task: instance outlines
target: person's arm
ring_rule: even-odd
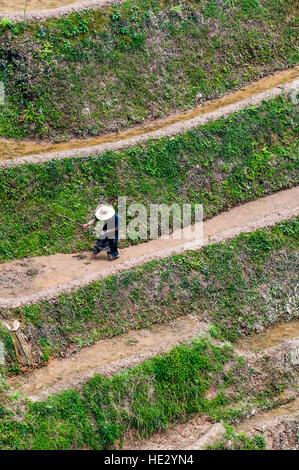
[[[87,228],[95,224],[97,220],[98,219],[94,218],[87,223],[82,226],[85,228]]]

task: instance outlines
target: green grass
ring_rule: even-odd
[[[0,261],[29,256],[47,255],[59,252],[68,253],[93,248],[94,238],[75,225],[59,218],[59,213],[84,223],[92,216],[97,205],[104,200],[116,205],[118,196],[127,196],[128,206],[133,202],[142,203],[147,207],[151,203],[179,204],[190,203],[193,208],[196,203],[203,203],[205,219],[234,206],[298,184],[298,132],[296,107],[286,97],[277,97],[256,108],[252,107],[171,138],[165,138],[119,152],[107,152],[101,156],[48,162],[44,164],[31,164],[2,170],[0,176]],[[132,243],[129,239],[122,246]]]
[[[28,336],[36,363],[42,365],[51,357],[59,357],[71,348],[77,350],[100,339],[115,336],[133,329],[147,328],[156,323],[166,322],[190,313],[214,324],[210,332],[214,338],[222,338],[233,341],[242,335],[252,334],[279,321],[288,321],[296,318],[296,306],[295,293],[298,280],[298,219],[281,223],[270,229],[264,229],[247,235],[243,234],[231,241],[205,247],[201,250],[188,252],[165,259],[151,262],[139,267],[88,285],[73,293],[60,295],[54,302],[47,301],[2,312],[2,318],[17,318],[25,324],[24,333]],[[2,328],[0,335],[7,346],[6,371],[10,374],[18,372],[19,368],[9,333]]]
[[[257,434],[252,438],[247,437],[244,433],[236,433],[233,427],[227,424],[226,429],[226,433],[221,440],[214,444],[206,447],[206,450],[266,450],[266,442],[263,436]]]
[[[17,138],[36,137],[64,140],[74,137],[87,137],[117,130],[182,109],[187,109],[278,70],[285,69],[298,63],[298,49],[296,45],[296,0],[236,0],[232,1],[190,0],[182,2],[171,0],[134,0],[101,10],[76,13],[58,20],[49,20],[44,23],[13,23],[5,21],[0,22],[1,45],[0,50],[0,79],[5,82],[6,104],[0,107],[0,136]]]
[[[229,424],[245,416],[238,407],[241,402],[247,403],[247,413],[250,408],[250,400],[262,394],[254,387],[248,392],[246,385],[250,384],[256,373],[252,368],[248,368],[244,360],[240,361],[229,346],[217,346],[206,339],[200,338],[189,343],[177,346],[168,353],[148,360],[142,364],[108,378],[97,375],[85,385],[82,391],[68,390],[49,397],[46,401],[33,403],[29,401],[20,408],[20,401],[8,395],[4,385],[0,389],[0,449],[66,450],[71,449],[106,449],[112,446],[121,447],[125,433],[132,431],[141,437],[146,437],[176,422],[185,422],[193,415],[201,413],[210,416],[212,421],[223,420]],[[268,387],[266,382],[262,383],[262,393],[267,398],[264,406],[270,406],[288,381],[282,371],[275,371],[276,387]],[[261,440],[243,439],[236,442],[246,448],[262,448]],[[217,387],[217,395],[212,399],[206,399],[206,392],[212,384]],[[274,380],[271,372],[268,379]],[[246,397],[242,393],[246,388]],[[236,403],[236,395],[240,402]]]

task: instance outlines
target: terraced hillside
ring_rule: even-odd
[[[33,164],[3,169],[0,175],[0,215],[2,238],[0,242],[0,260],[64,252],[74,252],[88,248],[93,242],[91,237],[74,225],[60,219],[59,214],[84,222],[94,211],[95,201],[104,200],[115,205],[119,195],[127,196],[127,203],[139,202],[147,206],[151,203],[165,204],[203,203],[204,215],[208,218],[236,205],[298,184],[298,165],[296,117],[298,112],[297,107],[289,99],[279,97],[264,103],[261,107],[253,107],[191,130],[174,138],[165,138],[140,146],[136,146],[122,152],[107,152],[99,156],[84,158],[53,161],[40,165]],[[131,241],[126,239],[125,246]]]
[[[184,2],[152,0],[136,0],[132,2],[123,2],[103,9],[80,12],[58,19],[52,19],[42,22],[20,22],[16,23],[3,19],[0,25],[1,42],[0,55],[0,80],[4,81],[6,92],[5,105],[0,108],[0,136],[18,138],[33,137],[46,138],[63,141],[71,138],[93,136],[126,128],[134,124],[163,116],[180,109],[188,109],[277,70],[285,69],[297,63],[295,1],[279,0],[198,1],[190,0]]]
[[[18,318],[24,325],[24,334],[30,338],[33,366],[39,365],[53,356],[64,356],[69,349],[73,350],[92,343],[98,339],[113,336],[129,330],[149,326],[158,322],[169,321],[186,313],[198,314],[201,319],[214,321],[220,334],[229,339],[236,339],[240,334],[240,328],[243,334],[249,334],[283,319],[289,320],[296,317],[297,250],[298,220],[283,223],[272,230],[258,232],[248,236],[243,235],[230,243],[208,247],[196,252],[192,252],[159,261],[155,261],[137,268],[86,286],[70,294],[61,294],[58,298],[10,310],[4,310],[3,315],[5,319]],[[11,363],[8,370],[19,370],[18,361],[14,351],[9,332],[2,331],[3,339],[9,342]],[[287,279],[285,275],[286,265],[288,272]]]
[[[122,372],[110,380],[98,375],[81,392],[69,390],[50,397],[44,402],[29,406],[28,411],[21,423],[15,420],[12,413],[19,405],[19,400],[3,394],[1,448],[105,448],[118,442],[131,429],[143,438],[169,425],[200,413],[214,422],[234,423],[249,415],[252,409],[263,410],[289,402],[295,397],[296,326],[289,336],[293,341],[279,343],[279,334],[274,340],[281,345],[275,352],[265,352],[267,360],[257,356],[239,357],[227,346],[217,346],[217,341],[227,339],[234,340],[242,335],[258,331],[278,321],[295,319],[296,315],[296,249],[298,245],[298,220],[282,223],[273,228],[242,236],[231,242],[157,262],[80,290],[71,296],[61,296],[58,302],[41,304],[3,312],[6,322],[2,321],[1,334],[8,353],[8,373],[16,373],[19,367],[12,340],[15,335],[5,325],[18,318],[23,326],[21,336],[29,342],[35,368],[41,360],[45,363],[53,354],[68,355],[85,344],[89,344],[100,337],[115,335],[132,328],[148,327],[152,323],[170,321],[189,312],[200,320],[199,326],[193,325],[193,334],[202,336],[201,341],[180,346],[164,356],[160,356],[126,372]],[[252,441],[236,436],[235,440],[244,448],[263,448],[265,442],[260,438]],[[130,366],[132,359],[117,365],[111,357],[111,368],[100,370],[105,375]],[[39,394],[50,380],[38,373],[35,380],[35,393]],[[30,377],[15,378],[11,385],[18,388],[18,384],[34,383]],[[71,376],[70,381],[81,389],[84,376],[79,374],[76,380]],[[128,336],[125,351],[129,354],[131,332]],[[288,388],[287,400],[280,398],[280,393]],[[142,354],[136,362],[142,362],[148,355]],[[45,377],[54,377],[50,370],[45,372]],[[61,364],[61,371],[68,371],[66,364]],[[74,362],[71,358],[70,367],[74,375]],[[185,337],[180,335],[176,341],[184,341]],[[155,350],[149,354],[154,355],[162,351]],[[186,336],[192,338],[192,328]],[[207,330],[213,339],[207,340]],[[127,393],[127,388],[132,390],[133,395]],[[56,379],[59,387],[60,373]],[[229,369],[223,366],[229,362]]]
[[[297,449],[298,437],[298,83],[295,1],[289,0],[218,0],[98,2],[95,9],[58,0],[53,11],[35,11],[34,1],[23,18],[20,0],[4,19],[0,0],[0,80],[5,84],[5,102],[0,107],[0,229],[0,450],[135,449],[227,449],[232,450]],[[157,239],[148,241],[145,235],[121,242],[120,259],[109,264],[103,254],[91,262],[87,258],[95,237],[60,216],[84,223],[94,214],[95,207],[104,201],[117,206],[118,196],[127,196],[127,204],[191,204],[193,220],[195,204],[204,204],[203,240],[174,237],[180,230],[163,239],[160,225]],[[279,72],[235,93],[230,93],[275,71]],[[134,216],[127,213],[124,218],[128,224]]]

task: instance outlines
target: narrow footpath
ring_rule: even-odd
[[[243,232],[251,232],[263,227],[271,226],[281,221],[297,216],[299,212],[299,186],[291,189],[282,191],[236,207],[213,218],[203,222],[203,237],[198,237],[201,225],[192,226],[191,240],[187,238],[183,230],[179,230],[170,235],[168,239],[163,237],[126,248],[122,250],[120,258],[112,262],[108,262],[106,252],[101,253],[96,260],[90,260],[90,253],[60,254],[22,259],[0,264],[0,308],[13,308],[38,302],[38,301],[55,299],[59,294],[74,291],[92,282],[144,264],[149,261],[163,258],[189,250],[199,249],[201,246],[222,241],[233,238]]]

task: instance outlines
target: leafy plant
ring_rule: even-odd
[[[13,25],[14,27],[14,22],[11,20],[7,18],[2,18],[0,21],[0,26],[4,31],[7,27],[8,28],[10,29]]]

